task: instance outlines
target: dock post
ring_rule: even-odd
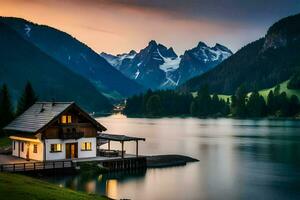
[[[122,148],[121,153],[122,160],[124,157],[124,142],[122,140],[121,144]]]
[[[110,150],[110,140],[108,140],[108,150]]]
[[[136,140],[136,157],[138,157],[138,140]]]

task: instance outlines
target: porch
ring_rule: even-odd
[[[118,157],[125,158],[126,154],[124,147],[124,143],[127,142],[132,142],[132,141],[136,143],[135,154],[136,155],[131,155],[127,154],[127,156],[131,156],[139,157],[139,141],[145,141],[145,138],[128,136],[124,135],[114,134],[100,133],[97,137],[97,156],[109,158],[112,157]],[[111,141],[120,142],[121,146],[121,151],[111,149]],[[100,148],[101,145],[105,144],[106,142],[107,144],[107,149]]]

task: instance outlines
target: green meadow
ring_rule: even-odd
[[[6,200],[28,199],[33,200],[75,200],[103,200],[108,198],[103,197],[93,194],[88,194],[81,192],[79,192],[57,186],[38,179],[33,178],[22,175],[5,173],[0,173],[0,193],[2,198]]]

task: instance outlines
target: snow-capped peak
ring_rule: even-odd
[[[120,54],[115,56],[113,55],[103,53],[99,54],[117,69],[121,71],[124,75],[138,82],[146,88],[161,89],[173,88],[185,81],[193,77],[201,74],[211,69],[220,63],[225,59],[229,57],[233,53],[227,48],[217,43],[215,46],[211,47],[207,45],[203,42],[199,42],[195,48],[186,51],[184,55],[178,56],[175,52],[172,47],[168,48],[152,39],[145,48],[138,52],[132,51],[128,53]]]
[[[137,53],[133,50],[132,49],[129,53],[125,53],[116,55],[117,56],[110,54],[104,52],[100,53],[100,57],[101,56],[109,63],[116,68],[119,69],[119,68],[122,64],[122,62],[126,59],[132,60],[136,55]]]
[[[179,67],[180,59],[181,61],[180,57],[172,58],[162,56],[162,55],[158,49],[157,51],[159,55],[162,59],[163,60],[163,64],[160,65],[159,68],[164,71],[167,72],[176,70]]]

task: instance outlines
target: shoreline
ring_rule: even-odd
[[[120,113],[128,118],[138,118],[153,119],[172,118],[180,118],[184,119],[188,118],[203,119],[227,119],[246,120],[298,120],[296,121],[300,120],[300,116],[292,117],[280,117],[272,116],[257,118],[245,117],[247,118],[239,118],[227,116],[223,116],[215,117],[211,116],[205,117],[197,117],[190,115],[180,115],[176,116],[171,115],[161,116],[156,116],[138,115],[126,115],[122,113]]]

